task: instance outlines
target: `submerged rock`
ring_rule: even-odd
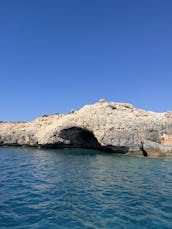
[[[115,152],[134,155],[144,155],[143,149],[148,152],[148,157],[158,156],[156,155],[165,156],[172,156],[172,146],[163,145],[162,136],[168,136],[172,135],[172,120],[169,112],[158,113],[136,109],[133,105],[124,103],[107,102],[103,99],[92,105],[87,105],[77,111],[64,115],[57,114],[55,115],[48,115],[38,118],[32,122],[24,123],[0,123],[0,145],[21,145],[45,147],[52,147],[56,148],[63,147],[71,147],[92,148],[102,150],[106,150],[110,152]]]

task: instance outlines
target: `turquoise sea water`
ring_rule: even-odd
[[[138,158],[104,153],[88,150],[41,150],[29,148],[0,148],[0,228],[40,228],[77,229],[124,228],[172,228],[172,160],[164,159],[160,159]]]

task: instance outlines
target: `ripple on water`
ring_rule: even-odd
[[[41,150],[22,148],[0,148],[0,228],[57,228],[61,229],[80,228],[92,229],[103,228],[171,228],[172,222],[172,160],[160,159],[153,159],[137,158],[118,155],[99,153],[95,151],[85,150]]]

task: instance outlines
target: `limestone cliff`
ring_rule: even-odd
[[[91,148],[113,152],[117,152],[127,154],[152,156],[172,156],[172,146],[170,142],[163,139],[166,138],[171,139],[172,133],[172,116],[170,112],[158,113],[136,109],[130,104],[112,102],[108,102],[101,100],[93,105],[87,105],[77,111],[73,111],[69,114],[63,115],[52,115],[38,118],[32,122],[10,123],[0,123],[0,145],[20,145],[44,147],[52,147],[56,148],[63,147],[76,147]]]

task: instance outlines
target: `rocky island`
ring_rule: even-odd
[[[102,99],[92,105],[87,105],[77,111],[72,110],[69,114],[65,114],[45,115],[36,119],[31,122],[0,122],[0,146],[27,146],[51,148],[64,148],[68,147],[75,148],[82,148],[95,149],[109,152],[120,153],[128,155],[132,155],[154,157],[172,157],[172,112],[167,112],[159,113],[137,109],[133,105],[125,103],[107,102]]]

